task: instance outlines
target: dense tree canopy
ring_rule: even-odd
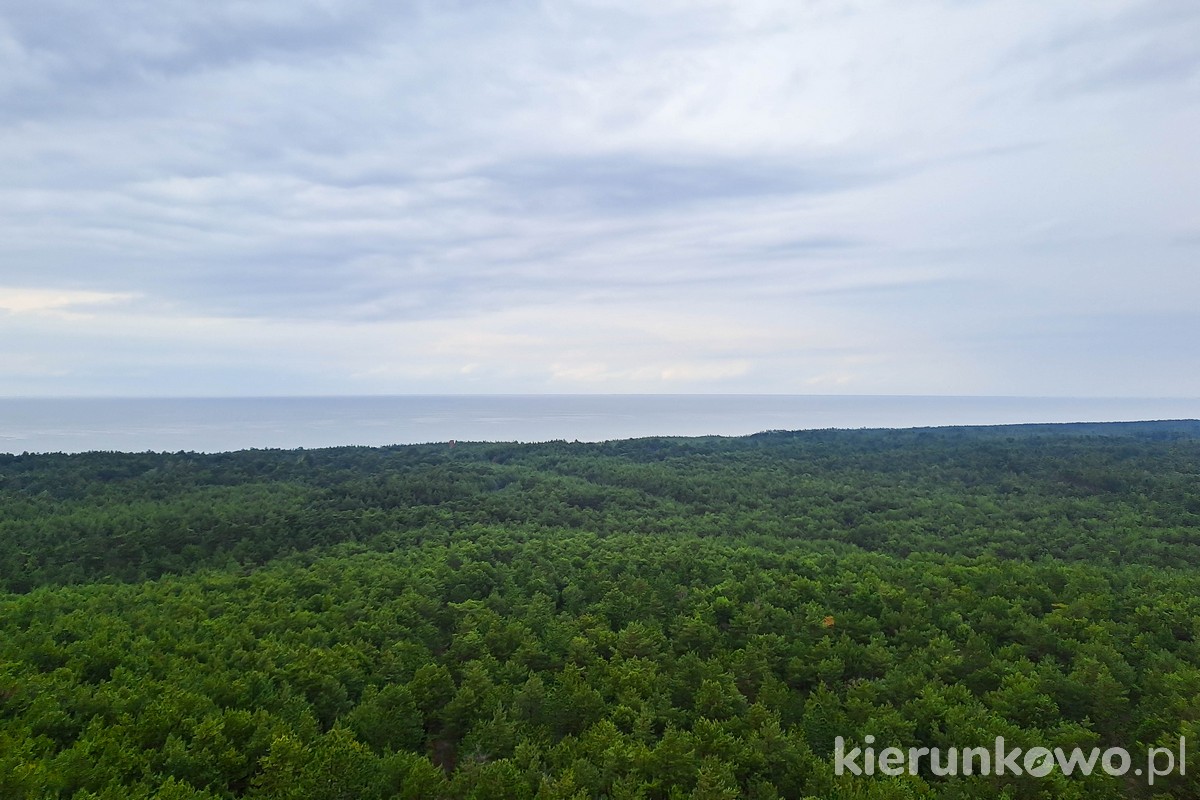
[[[999,735],[1021,747],[1128,747],[1135,759],[1200,727],[1200,424],[1150,424],[778,433],[733,439],[647,439],[605,443],[477,444],[228,453],[27,455],[0,459],[0,798],[804,798],[1200,797],[1199,767],[1155,783],[1107,776],[838,776],[831,756],[836,736],[907,748],[988,745]]]

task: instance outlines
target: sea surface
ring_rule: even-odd
[[[732,395],[459,395],[449,396],[139,399],[0,399],[0,453],[108,451],[181,451],[214,452],[254,448],[313,448],[346,445],[382,445],[450,441],[598,441],[647,436],[741,435],[775,429],[871,428],[1024,423],[1125,421],[1200,418],[1200,399],[1134,399],[890,396]]]

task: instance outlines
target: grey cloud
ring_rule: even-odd
[[[1062,22],[1048,29],[1032,29],[1014,46],[1007,48],[1005,57],[1010,65],[1019,61],[1047,54],[1061,54],[1094,47],[1109,48],[1116,42],[1133,40],[1150,35],[1160,35],[1192,27],[1197,23],[1197,10],[1192,4],[1175,0],[1141,0],[1126,4],[1116,12],[1097,9],[1097,13],[1066,16]]]
[[[1149,45],[1114,62],[1098,67],[1083,75],[1062,85],[1059,90],[1065,93],[1112,90],[1117,89],[1134,89],[1151,84],[1187,81],[1200,73],[1200,45],[1193,44],[1190,50],[1171,51],[1162,49],[1157,44]],[[1200,26],[1196,26],[1195,33],[1200,37]]]
[[[224,67],[261,58],[307,58],[333,54],[348,48],[364,46],[405,16],[406,5],[374,2],[344,2],[336,4],[317,2],[265,0],[251,4],[224,2],[193,3],[186,0],[147,2],[122,0],[100,5],[49,0],[35,4],[11,4],[2,17],[11,36],[31,55],[45,54],[55,77],[64,82],[105,87],[121,81],[147,79],[159,74],[169,76]]]
[[[512,3],[443,2],[367,0],[260,0],[256,2],[165,0],[161,3],[120,0],[101,5],[50,0],[35,4],[13,4],[0,11],[0,82],[0,123],[88,121],[168,121],[176,128],[186,121],[190,136],[205,125],[242,131],[223,145],[243,148],[245,157],[261,156],[247,140],[256,136],[264,140],[262,151],[271,152],[271,137],[334,150],[347,138],[354,120],[387,113],[385,107],[357,108],[373,98],[355,95],[364,86],[376,93],[393,81],[399,88],[412,79],[405,102],[418,98],[417,86],[436,91],[432,78],[454,66],[458,45],[467,49],[477,30],[507,19]]]
[[[763,246],[756,252],[759,257],[771,259],[783,259],[817,254],[824,255],[843,253],[859,250],[870,245],[872,241],[864,237],[830,236],[814,236],[778,241]]]
[[[1045,71],[1043,90],[1049,98],[1059,98],[1075,94],[1132,89],[1167,83],[1181,83],[1194,77],[1200,69],[1200,14],[1192,3],[1164,1],[1132,3],[1120,12],[1111,15],[1097,14],[1084,21],[1075,20],[1054,31],[1030,38],[1010,50],[997,64],[1000,71],[1031,63],[1040,64]]]
[[[459,316],[515,304],[544,304],[574,297],[631,296],[653,291],[770,278],[773,262],[824,255],[856,246],[857,240],[829,236],[797,237],[793,231],[767,232],[764,244],[719,242],[724,223],[699,238],[687,215],[715,204],[776,202],[846,191],[891,178],[887,172],[833,162],[802,166],[749,159],[661,160],[633,155],[496,162],[476,171],[426,181],[411,173],[382,173],[345,185],[315,183],[296,176],[222,176],[196,182],[197,196],[164,194],[172,185],[135,185],[79,202],[73,232],[92,232],[74,245],[57,239],[56,223],[46,221],[37,274],[70,281],[85,262],[92,275],[98,268],[112,285],[138,285],[182,307],[240,316],[296,317],[343,315],[352,318]],[[109,225],[107,253],[89,244]],[[397,206],[381,202],[399,191],[406,199]],[[445,197],[446,179],[463,187]]]
[[[527,208],[588,211],[619,214],[635,214],[698,203],[777,195],[817,195],[852,189],[886,179],[886,175],[859,165],[832,163],[801,165],[773,162],[768,159],[719,159],[678,161],[661,158],[653,160],[632,153],[591,157],[512,161],[487,167],[480,175],[503,186],[510,199]]]

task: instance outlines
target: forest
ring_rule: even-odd
[[[1200,762],[1150,782],[1134,775],[836,774],[834,741],[874,739],[877,748],[990,746],[998,735],[1019,748],[1126,748],[1138,766],[1152,747],[1200,746],[1200,421],[883,430],[772,431],[739,438],[653,438],[597,443],[456,443],[314,450],[0,455],[0,798],[98,800],[344,799],[571,800],[995,798],[1200,798]]]

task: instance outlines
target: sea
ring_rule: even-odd
[[[112,398],[0,399],[0,453],[112,451],[218,452],[258,448],[317,448],[350,445],[376,446],[451,441],[598,441],[653,436],[743,435],[769,430],[885,428],[1033,423],[1200,419],[1200,399],[777,395],[655,395],[497,395],[223,398]]]

